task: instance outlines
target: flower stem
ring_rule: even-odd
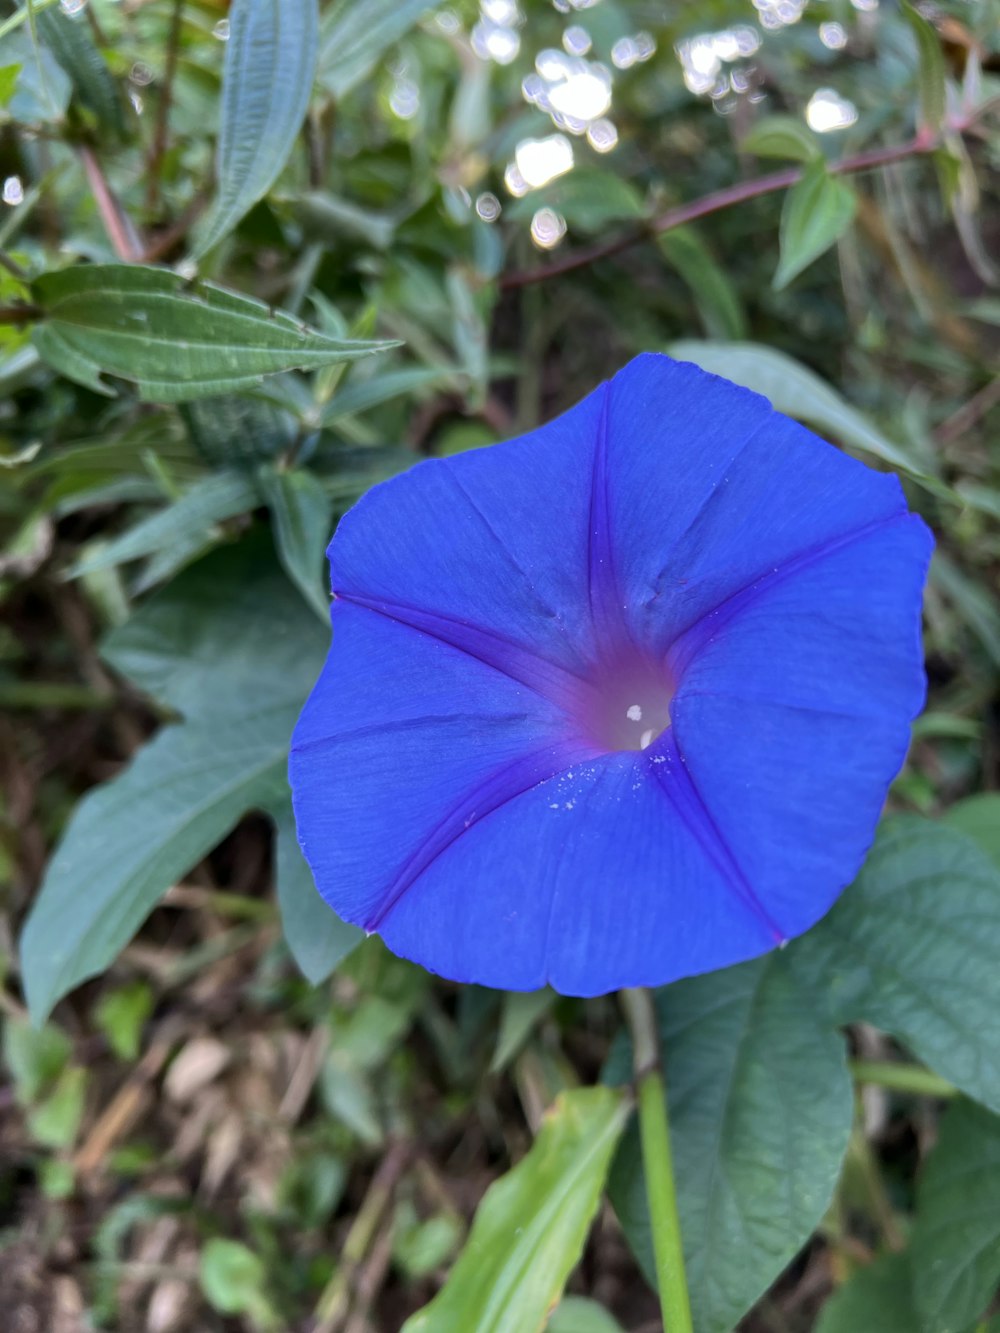
[[[650,992],[645,989],[626,989],[621,992],[621,1002],[632,1039],[644,1173],[650,1215],[658,1289],[665,1333],[693,1333],[689,1297],[687,1288],[668,1124],[666,1089],[662,1069],[655,1014]]]

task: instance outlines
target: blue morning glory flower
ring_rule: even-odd
[[[919,609],[932,540],[893,477],[872,471],[773,410],[765,399],[684,363],[645,354],[560,418],[520,439],[446,459],[427,461],[370,491],[341,521],[331,547],[333,649],[294,734],[290,769],[300,841],[321,893],[342,918],[380,934],[390,949],[452,979],[513,990],[550,985],[564,994],[593,995],[624,986],[657,985],[757,956],[813,925],[861,865],[924,695]]]

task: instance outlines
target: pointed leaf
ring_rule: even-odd
[[[277,553],[289,577],[326,624],[330,611],[330,600],[324,586],[324,554],[331,535],[333,520],[332,502],[327,492],[315,476],[303,470],[285,470],[263,467],[259,475],[261,489],[271,514]]]
[[[92,37],[85,16],[73,17],[58,7],[38,13],[36,21],[40,37],[68,76],[79,101],[95,114],[105,125],[118,135],[124,134],[124,120],[119,89]]]
[[[882,1256],[869,1266],[858,1270],[823,1306],[816,1328],[816,1333],[899,1333],[916,1328],[918,1323],[913,1301],[909,1255],[888,1254]]]
[[[172,271],[139,265],[81,265],[41,275],[32,285],[33,300],[45,310],[45,318],[32,332],[39,353],[58,371],[102,393],[112,392],[100,377],[108,373],[136,383],[141,397],[149,401],[180,402],[257,385],[264,376],[291,369],[317,368],[381,351],[395,344],[334,338],[310,328],[285,312],[276,311],[255,300],[206,283],[190,284]]]
[[[199,232],[195,253],[200,256],[217,244],[270,188],[282,170],[292,150],[307,110],[316,67],[319,35],[318,0],[234,0],[229,11],[230,33],[226,48],[222,87],[222,115],[217,162],[218,194],[210,216]]]
[[[852,1093],[842,1040],[785,965],[782,954],[664,987],[655,994],[665,1064],[681,1226],[694,1321],[699,1333],[728,1333],[806,1242],[828,1207],[846,1150],[852,1122]],[[609,1192],[628,1240],[651,1284],[656,1278],[638,1132],[633,1128],[626,1136],[611,1173]],[[611,1080],[627,1077],[630,1061],[626,1050],[617,1050],[606,1074]]]
[[[272,558],[263,533],[235,547],[224,548],[186,572],[148,602],[110,640],[105,654],[118,671],[181,713],[186,721],[164,728],[117,777],[86,795],[70,819],[31,911],[21,942],[23,977],[31,1013],[37,1022],[74,986],[107,967],[169,887],[192,868],[251,809],[273,809],[287,799],[287,747],[296,716],[321,663],[327,636],[307,608],[289,593],[287,580]]]
[[[942,489],[936,479],[928,477],[905,451],[884,435],[813,371],[786,354],[771,347],[750,342],[716,342],[686,340],[672,343],[667,350],[676,358],[693,362],[711,373],[720,375],[767,397],[777,410],[808,424],[851,447],[879,458],[936,489]]]
[[[819,140],[803,121],[793,116],[778,114],[764,117],[755,124],[740,144],[741,151],[761,156],[789,159],[806,162],[821,155]]]
[[[436,0],[396,0],[395,4],[381,0],[339,0],[324,17],[322,28],[319,72],[320,82],[339,100],[365,80],[388,49],[402,38],[424,14],[435,7]]]
[[[563,1092],[546,1114],[534,1146],[518,1165],[491,1186],[478,1209],[470,1236],[442,1291],[429,1305],[408,1320],[402,1333],[529,1333],[540,1333],[583,1247],[590,1222],[599,1203],[608,1166],[628,1114],[628,1100],[622,1091],[598,1087]]]
[[[924,1063],[969,1095],[1000,1111],[1000,1054],[995,1037],[997,1014],[1000,1010],[1000,872],[968,837],[943,825],[911,816],[898,816],[886,821],[860,874],[818,926],[788,947],[787,960],[804,982],[817,984],[817,997],[838,1024],[866,1021],[903,1040]]]
[[[789,190],[783,207],[780,228],[780,260],[773,282],[774,289],[780,290],[839,239],[850,226],[857,208],[857,199],[852,187],[836,176],[830,174],[823,159],[806,167],[803,177]]]
[[[341,920],[319,895],[310,870],[299,848],[290,804],[286,801],[273,812],[276,829],[275,856],[275,873],[278,899],[285,938],[295,961],[305,977],[315,986],[329,978],[338,964],[366,937],[362,930]]]
[[[912,5],[905,0],[901,0],[901,12],[912,30],[916,43],[919,63],[918,82],[920,101],[920,129],[936,132],[941,128],[946,110],[946,66],[940,39],[933,25]]]

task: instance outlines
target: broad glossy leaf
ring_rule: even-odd
[[[329,337],[258,301],[206,283],[190,284],[172,271],[139,265],[78,265],[41,275],[32,285],[33,298],[46,313],[32,334],[40,355],[60,372],[100,393],[114,393],[100,376],[108,373],[136,383],[141,397],[149,401],[180,402],[253,386],[269,375],[295,368],[307,369],[350,360],[382,350],[394,344]]]
[[[911,1245],[914,1299],[920,1323],[926,1333],[961,1333],[979,1319],[992,1300],[1000,1277],[1000,1119],[985,1109],[961,1099],[951,1106],[942,1120],[940,1138],[918,1179],[917,1218]]]
[[[945,814],[944,818],[947,824],[971,837],[1000,869],[1000,792],[983,792],[965,799],[952,806]]]
[[[423,15],[435,7],[435,0],[397,0],[393,3],[382,0],[340,0],[325,15],[322,23],[319,74],[320,81],[337,99],[341,98],[364,81],[384,54],[410,30]]]
[[[829,1205],[847,1145],[852,1121],[852,1095],[842,1039],[785,965],[783,953],[671,985],[656,992],[657,1015],[665,1064],[681,1226],[696,1333],[728,1333],[807,1241]],[[631,1127],[610,1174],[610,1195],[630,1244],[650,1282],[656,1280],[638,1131]],[[628,1077],[628,1052],[618,1049],[606,1074],[611,1079]]]
[[[596,1087],[564,1091],[546,1114],[536,1141],[526,1157],[488,1190],[476,1214],[470,1236],[442,1291],[430,1304],[406,1322],[405,1333],[540,1333],[581,1251],[603,1189],[608,1166],[628,1114],[628,1100],[621,1090]]]
[[[813,371],[781,351],[753,342],[717,342],[686,340],[672,343],[667,350],[676,358],[693,362],[709,372],[723,376],[769,398],[775,408],[858,450],[871,454],[940,490],[939,483],[926,475],[903,449],[890,440]]]
[[[787,948],[788,961],[805,983],[813,980],[835,1023],[864,1021],[887,1031],[906,1043],[925,1064],[977,1100],[1000,1111],[1000,1049],[996,1040],[996,1021],[1000,1006],[1000,872],[968,837],[943,825],[908,815],[886,820],[860,874],[821,923]]]
[[[53,858],[21,939],[22,969],[31,1013],[37,1022],[74,986],[107,967],[172,883],[192,868],[251,809],[273,809],[287,799],[287,746],[295,718],[321,664],[327,637],[274,562],[267,534],[259,534],[235,547],[222,549],[183,574],[145,604],[107,643],[106,657],[119,672],[181,714],[184,722],[164,728],[117,777],[88,794],[76,808]]]
[[[270,510],[277,553],[288,576],[325,623],[329,618],[330,600],[324,585],[324,555],[333,527],[332,504],[328,493],[314,475],[302,469],[283,470],[265,466],[260,470],[259,480],[263,496]]]
[[[217,162],[218,192],[212,212],[197,237],[196,252],[200,256],[217,244],[270,188],[282,170],[292,150],[307,110],[317,62],[319,34],[318,0],[234,0],[229,10],[230,33],[226,48],[222,87],[222,113]]]
[[[67,75],[80,102],[91,110],[103,123],[117,134],[124,134],[124,122],[121,97],[118,87],[92,37],[84,13],[74,18],[57,6],[39,13],[36,20],[39,35]]]
[[[755,155],[807,162],[821,154],[819,142],[816,136],[802,120],[790,115],[777,114],[764,117],[755,124],[740,144],[741,150]]]
[[[285,937],[293,957],[305,977],[316,986],[327,979],[339,964],[365,937],[362,930],[341,920],[321,898],[315,886],[311,872],[298,847],[294,820],[290,804],[286,801],[272,812],[276,828],[275,867],[277,895]]]
[[[851,224],[857,208],[857,198],[852,187],[843,180],[829,172],[823,159],[806,167],[803,177],[787,192],[782,212],[780,227],[780,261],[772,283],[779,291],[838,240]]]
[[[844,1285],[837,1290],[824,1305],[818,1320],[815,1333],[908,1333],[917,1329],[918,1323],[913,1303],[910,1260],[908,1254],[887,1254],[876,1259],[874,1263],[855,1272]]]

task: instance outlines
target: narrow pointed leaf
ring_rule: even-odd
[[[467,1243],[439,1296],[405,1323],[403,1333],[532,1333],[540,1333],[582,1249],[589,1226],[600,1199],[608,1166],[628,1114],[628,1100],[622,1091],[599,1087],[577,1089],[561,1094],[546,1115],[532,1149],[522,1161],[489,1189],[479,1208]]]
[[[331,499],[316,476],[303,470],[281,470],[264,466],[259,475],[261,490],[271,514],[277,553],[288,576],[325,623],[329,618],[330,600],[324,586],[324,553],[330,537],[333,524]]]
[[[913,5],[902,0],[901,11],[915,37],[919,64],[918,69],[918,85],[920,101],[920,125],[922,129],[937,132],[943,123],[946,106],[946,66],[940,39],[934,27]]]
[[[46,314],[32,333],[38,351],[56,370],[101,392],[112,392],[100,376],[110,374],[136,383],[141,397],[149,401],[180,402],[257,385],[265,376],[292,369],[309,369],[350,360],[382,350],[394,344],[331,337],[305,325],[285,312],[272,310],[260,302],[207,283],[189,284],[172,271],[139,265],[79,265],[42,275],[32,285],[33,298]]]
[[[319,20],[317,0],[234,0],[229,12],[230,33],[226,48],[222,90],[222,113],[217,162],[218,193],[212,212],[198,235],[195,251],[200,256],[217,244],[273,185],[290,155],[307,110],[315,72],[318,48]]]
[[[103,124],[119,135],[124,133],[124,120],[119,89],[91,35],[85,15],[75,18],[56,7],[37,14],[38,34],[70,79],[74,91],[80,102],[93,112]]]
[[[319,76],[323,85],[338,99],[363,82],[388,49],[402,38],[424,14],[435,7],[435,0],[398,0],[395,4],[382,0],[341,0],[323,16]]]
[[[783,208],[780,227],[780,261],[772,283],[779,291],[838,240],[850,226],[857,208],[857,198],[851,186],[828,172],[824,161],[819,160],[807,167],[801,179],[788,191]]]

